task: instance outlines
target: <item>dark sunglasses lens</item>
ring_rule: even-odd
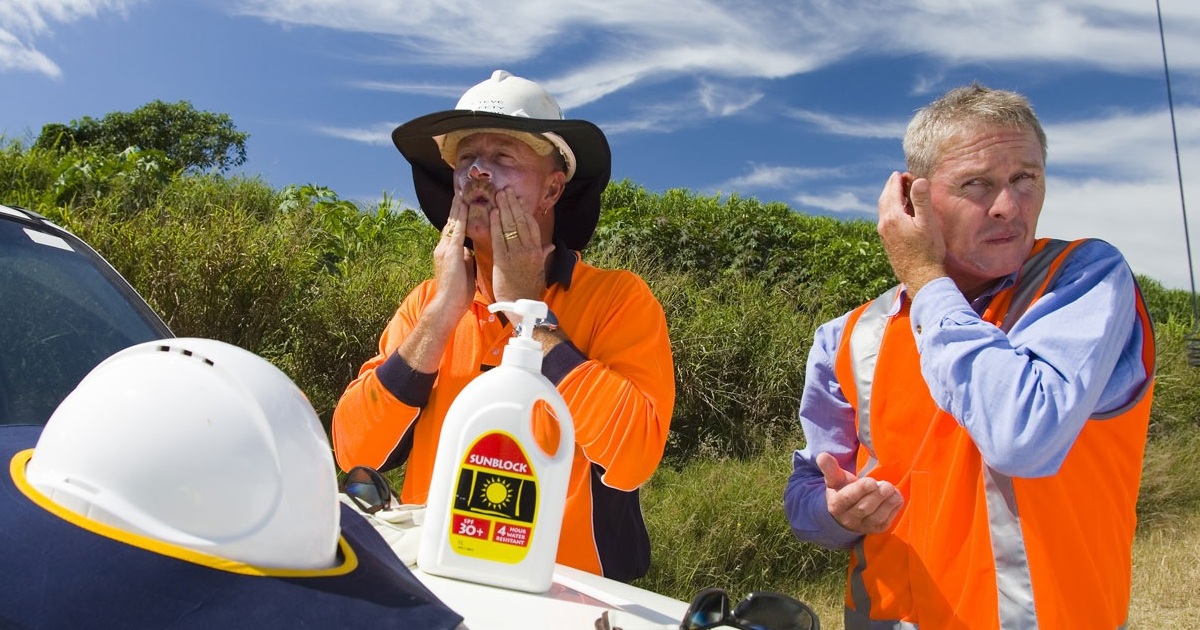
[[[819,630],[819,623],[815,614],[808,606],[788,596],[776,593],[760,592],[750,595],[736,606],[733,615],[739,622],[755,630]]]
[[[371,469],[360,467],[354,467],[348,474],[343,484],[343,491],[363,510],[368,513],[374,513],[387,506],[391,497],[391,492],[385,479],[377,472]]]
[[[726,620],[729,610],[729,602],[728,595],[723,589],[706,589],[695,596],[685,615],[681,628],[685,630],[699,630],[703,628],[709,628]]]

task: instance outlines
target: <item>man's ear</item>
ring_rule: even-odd
[[[550,174],[548,183],[545,188],[545,194],[544,199],[547,203],[549,208],[553,208],[561,196],[565,189],[566,177],[565,173],[556,170]]]

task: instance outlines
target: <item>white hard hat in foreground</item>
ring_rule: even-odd
[[[317,569],[333,566],[337,557],[339,514],[335,468],[326,434],[308,399],[284,373],[263,358],[241,348],[215,340],[184,338],[143,343],[118,352],[93,369],[53,413],[39,439],[26,471],[28,482],[56,503],[96,521],[215,556],[269,568]]]

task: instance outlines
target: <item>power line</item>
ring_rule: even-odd
[[[1200,367],[1200,336],[1196,335],[1200,324],[1200,309],[1197,304],[1197,300],[1189,231],[1183,180],[1170,77],[1160,0],[1155,0],[1167,93],[1179,189],[1190,283],[1193,329],[1187,338],[1188,354],[1188,363],[1193,367]]]

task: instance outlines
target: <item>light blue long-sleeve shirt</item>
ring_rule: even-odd
[[[1136,310],[1134,278],[1120,252],[1104,241],[1091,241],[1078,247],[1067,259],[1053,285],[1019,319],[1008,334],[979,316],[996,293],[1014,283],[1015,274],[1002,280],[990,291],[970,304],[949,278],[940,278],[922,287],[910,307],[910,319],[920,356],[920,371],[937,405],[951,414],[969,433],[986,463],[998,472],[1017,478],[1055,475],[1088,418],[1120,407],[1138,393],[1148,376],[1142,360],[1142,331]],[[796,536],[832,548],[849,548],[861,535],[842,528],[827,511],[824,479],[814,460],[821,451],[832,454],[844,470],[856,472],[857,438],[853,414],[834,373],[837,351],[849,314],[819,326],[808,360],[799,414],[807,444],[793,455],[794,468],[785,493],[785,510]]]

